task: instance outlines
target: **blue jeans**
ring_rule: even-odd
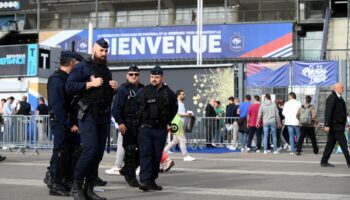
[[[274,123],[268,123],[263,125],[264,133],[264,151],[267,151],[268,149],[268,136],[271,130],[272,137],[273,139],[273,145],[274,151],[277,151],[277,131],[276,124]]]
[[[300,134],[300,127],[298,126],[287,125],[288,130],[289,134],[289,140],[291,148],[291,153],[294,153],[295,149],[294,146],[295,138],[294,138],[296,135],[296,141],[298,141]]]
[[[244,148],[245,149],[247,144],[248,134],[247,132],[239,132],[240,136],[239,139],[240,137],[241,148]]]

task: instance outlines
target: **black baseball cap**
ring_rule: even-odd
[[[163,70],[160,66],[156,66],[151,70],[151,74],[154,75],[163,75]]]
[[[98,39],[95,43],[99,45],[101,47],[106,49],[109,48],[108,42],[103,38],[99,38],[101,39]]]
[[[133,64],[134,65],[130,65],[128,71],[131,72],[139,72],[139,67],[138,69],[137,65]]]

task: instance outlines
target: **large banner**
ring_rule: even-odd
[[[38,59],[38,44],[30,44],[28,45],[22,45],[4,46],[0,47],[0,76],[17,75],[24,75],[33,76],[37,75]]]
[[[335,84],[338,80],[338,62],[336,61],[313,61],[307,62],[295,61],[291,64],[293,65],[293,85],[304,85],[325,86],[329,86]]]
[[[271,63],[248,63],[246,66],[247,82],[247,86],[250,87],[276,87],[289,86],[290,80],[289,82],[290,72],[289,74],[290,63],[288,62],[275,62]]]
[[[99,29],[94,30],[94,41],[102,37],[106,39],[110,44],[109,55],[108,59],[112,61],[125,60],[143,60],[166,59],[195,59],[198,51],[198,39],[196,31],[196,26],[172,26],[170,27],[127,28]],[[263,24],[244,24],[222,25],[207,25],[203,27],[202,48],[203,59],[214,58],[265,57],[289,57],[293,55],[292,38],[292,23],[271,23]],[[87,53],[88,47],[88,30],[77,30],[53,32],[40,32],[39,37],[39,41],[41,45],[60,47],[64,49],[70,49],[73,41],[75,42],[76,51]]]

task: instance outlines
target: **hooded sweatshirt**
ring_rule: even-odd
[[[263,103],[261,104],[258,115],[258,119],[259,121],[262,117],[263,119],[263,124],[269,124],[274,123],[281,124],[280,119],[278,112],[277,105],[270,100],[265,99]]]

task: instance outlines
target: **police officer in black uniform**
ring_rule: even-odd
[[[161,186],[157,185],[155,181],[158,177],[160,161],[162,156],[162,152],[164,148],[166,141],[168,131],[167,130],[169,125],[176,114],[178,109],[176,94],[165,84],[163,82],[163,71],[161,67],[157,66],[151,70],[150,80],[150,84],[139,90],[137,97],[137,102],[139,106],[141,126],[139,129],[140,162],[141,167],[140,174],[140,184],[139,189],[144,191],[153,190],[162,190]]]
[[[98,174],[98,168],[99,164],[102,159],[105,149],[107,136],[110,130],[111,116],[110,107],[114,94],[117,89],[118,85],[116,81],[112,79],[112,75],[107,66],[108,43],[102,38],[95,42],[93,50],[92,56],[75,66],[69,76],[66,86],[67,91],[73,94],[78,94],[79,98],[78,105],[79,105],[78,118],[81,138],[82,152],[76,167],[74,181],[71,192],[71,196],[76,200],[101,200],[105,199],[98,196],[93,190]]]
[[[69,180],[73,173],[75,165],[80,153],[80,139],[74,107],[71,103],[74,97],[68,94],[65,89],[65,85],[69,74],[75,64],[79,63],[83,58],[78,54],[73,52],[65,51],[61,53],[60,64],[60,68],[49,77],[47,86],[48,96],[48,105],[50,117],[50,129],[54,137],[53,146],[53,152],[50,164],[49,171],[46,175],[45,181],[50,189],[50,195],[69,196]]]
[[[135,172],[136,168],[139,166],[138,135],[138,124],[137,111],[138,111],[135,97],[138,90],[144,87],[144,85],[140,83],[139,70],[136,65],[131,65],[126,76],[127,81],[121,85],[118,89],[113,105],[112,114],[119,126],[119,130],[123,136],[123,147],[125,151],[124,164],[123,168],[120,171],[121,175],[123,175],[130,186],[134,187],[138,187],[139,185]]]

